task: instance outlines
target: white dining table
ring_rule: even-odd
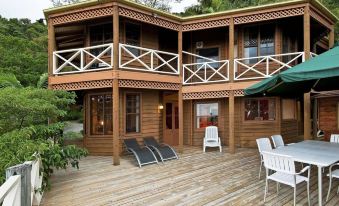
[[[320,206],[322,205],[322,168],[327,167],[339,161],[339,143],[333,143],[321,141],[310,140],[306,140],[301,142],[278,148],[273,150],[273,153],[291,156],[295,161],[308,164],[318,166],[318,197],[319,201],[318,202]]]

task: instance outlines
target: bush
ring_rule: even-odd
[[[69,131],[69,132],[64,133],[64,139],[66,140],[70,140],[83,139],[83,134],[78,132]]]

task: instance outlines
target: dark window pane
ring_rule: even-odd
[[[140,42],[141,32],[140,25],[131,23],[126,23],[126,33],[125,31],[126,44],[127,44],[135,46],[140,46]],[[128,48],[129,51],[136,56],[139,56],[140,54],[140,50],[135,48]]]
[[[90,134],[93,135],[107,135],[112,134],[113,130],[112,113],[112,99],[111,95],[91,95],[90,98]]]
[[[218,61],[219,59],[219,49],[217,48],[207,48],[205,49],[199,49],[197,52],[197,54],[203,57],[205,57],[214,60]],[[204,58],[198,57],[196,59],[197,63],[211,62],[212,61]],[[219,67],[219,63],[208,64],[213,68],[217,68]]]
[[[247,58],[254,57],[258,56],[258,28],[256,27],[249,27],[251,28],[246,28],[244,32],[244,57]],[[246,62],[247,63],[255,63],[259,60],[255,59],[251,59]]]
[[[126,133],[133,132],[140,132],[140,95],[138,94],[126,94]]]
[[[166,103],[166,128],[168,129],[172,129],[172,103]]]
[[[275,53],[274,48],[274,40],[275,30],[274,25],[269,25],[265,26],[262,26],[260,29],[260,55],[263,56],[268,55],[272,55]]]
[[[248,99],[246,100],[245,101],[245,108],[244,113],[245,111],[244,117],[245,115],[245,120],[275,120],[275,103],[274,99]]]

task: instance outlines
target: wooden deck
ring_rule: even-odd
[[[136,165],[132,156],[122,156],[121,166],[112,166],[112,157],[100,157],[90,156],[81,161],[79,170],[69,169],[65,171],[57,171],[52,180],[52,189],[45,194],[42,205],[55,205],[59,206],[74,205],[190,205],[263,205],[264,187],[264,178],[258,179],[259,161],[257,150],[253,149],[238,149],[235,155],[228,154],[226,148],[222,154],[212,149],[203,154],[201,148],[193,147],[186,147],[179,160],[168,161],[164,164],[143,166],[140,170]],[[276,184],[271,181],[266,205],[293,205],[293,189],[282,184],[279,195],[276,194]],[[316,168],[313,166],[311,184],[311,205],[317,205],[317,183]],[[302,183],[297,189],[297,205],[307,205],[306,190],[306,184]],[[326,206],[339,205],[339,196],[335,194],[339,181],[334,181],[331,197]],[[328,183],[328,178],[324,177],[323,186],[324,201],[327,193]]]

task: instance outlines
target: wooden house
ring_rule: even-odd
[[[123,150],[121,139],[135,137],[141,141],[142,137],[153,136],[162,142],[177,146],[180,152],[184,145],[202,145],[205,127],[209,125],[217,125],[223,145],[228,145],[230,153],[234,153],[236,147],[255,147],[255,138],[277,134],[282,134],[288,142],[304,133],[302,99],[276,97],[244,98],[244,89],[261,80],[309,59],[316,54],[328,50],[334,43],[334,25],[336,18],[330,11],[317,1],[309,0],[299,0],[188,17],[181,17],[160,11],[125,0],[92,0],[81,3],[44,10],[48,22],[49,48],[49,89],[76,91],[83,100],[85,117],[84,126],[84,145],[92,155],[113,155],[114,164],[119,164],[119,154]]]

